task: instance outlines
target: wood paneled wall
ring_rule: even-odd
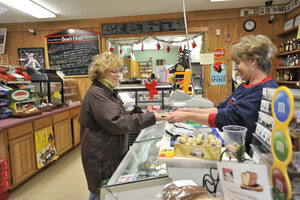
[[[268,23],[270,15],[251,15],[248,17],[240,17],[241,9],[231,9],[204,11],[187,12],[187,19],[188,33],[196,33],[202,30],[206,31],[205,38],[205,53],[211,53],[214,48],[221,45],[226,51],[225,57],[220,60],[226,64],[227,71],[226,74],[227,84],[219,86],[210,85],[210,66],[205,66],[204,75],[204,96],[212,100],[216,105],[227,97],[232,91],[232,65],[230,52],[232,44],[237,43],[240,38],[248,34],[262,34],[267,36],[278,45],[278,41],[275,40],[275,35],[283,30],[284,22],[288,19],[292,18],[300,12],[299,7],[286,14],[278,14],[274,15],[275,19],[272,25]],[[0,28],[7,28],[8,30],[5,54],[6,59],[10,65],[19,65],[18,56],[18,48],[42,47],[46,48],[45,36],[55,32],[70,28],[78,28],[93,31],[101,32],[101,28],[102,24],[117,23],[124,23],[150,21],[176,19],[183,18],[183,13],[172,13],[170,14],[148,15],[127,17],[105,18],[98,19],[76,20],[49,22],[0,24]],[[78,83],[81,98],[83,99],[84,95],[91,83],[88,76],[74,76]],[[244,31],[243,26],[244,21],[252,17],[256,22],[256,29],[251,33]],[[100,38],[101,52],[105,51],[105,40],[100,34]],[[28,28],[34,29],[37,34],[36,36],[32,35],[28,32]],[[232,39],[230,43],[224,41],[229,33]],[[216,29],[220,29],[220,36],[216,36]],[[164,34],[168,35],[173,33],[168,32],[166,33],[159,33],[160,35]],[[120,35],[115,37],[125,37]],[[47,67],[48,61],[45,62]]]

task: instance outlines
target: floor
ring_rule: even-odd
[[[10,193],[8,200],[70,200],[68,199],[77,200],[88,200],[89,192],[87,188],[87,184],[81,162],[80,149],[80,145],[79,145],[73,149],[65,155],[54,162],[48,167],[44,170],[39,173],[27,182],[20,187]]]

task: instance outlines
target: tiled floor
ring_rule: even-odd
[[[49,167],[38,174],[20,187],[15,190],[9,194],[9,200],[88,200],[89,193],[83,169],[81,162],[80,149],[80,145],[79,145],[59,159],[53,163]]]

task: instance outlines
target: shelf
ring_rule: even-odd
[[[289,66],[287,67],[276,67],[273,69],[278,70],[292,69],[299,69],[300,67],[300,66]]]
[[[297,86],[300,85],[300,81],[276,81],[277,83],[288,84],[297,84]]]
[[[282,57],[283,56],[295,54],[300,53],[300,50],[294,50],[296,51],[292,51],[284,53],[277,53],[276,56],[278,57]]]
[[[252,135],[257,139],[264,148],[270,152],[271,152],[271,148],[258,134],[254,133]]]
[[[0,81],[3,82],[6,84],[18,84],[27,83],[31,83],[31,81]]]
[[[275,36],[282,37],[286,36],[292,33],[296,33],[298,30],[298,26],[296,26],[292,28],[278,34]]]

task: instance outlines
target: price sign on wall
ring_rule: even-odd
[[[46,36],[47,40],[47,46],[49,61],[49,67],[55,69],[60,70],[66,75],[87,75],[89,66],[92,61],[92,56],[99,54],[99,47],[98,32],[94,32],[77,29],[68,29],[63,31],[51,34]]]

